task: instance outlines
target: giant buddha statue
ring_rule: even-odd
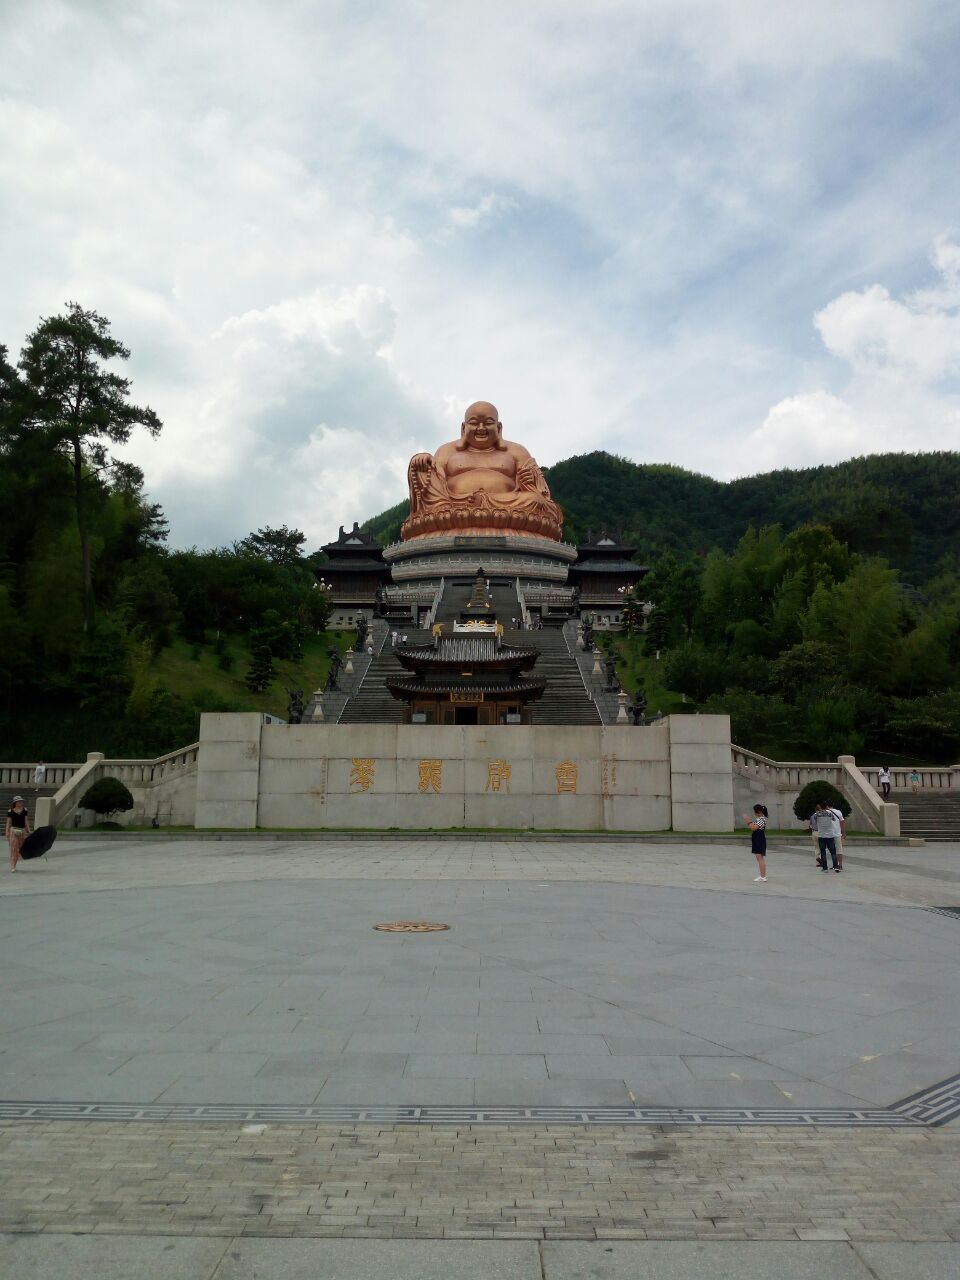
[[[563,512],[553,500],[539,466],[523,446],[503,439],[503,430],[496,407],[487,402],[476,402],[468,407],[461,428],[460,439],[441,445],[434,456],[424,452],[413,457],[408,467],[410,514],[400,531],[403,540],[436,533],[513,534],[561,539]]]

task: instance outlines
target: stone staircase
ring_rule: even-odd
[[[948,790],[921,791],[918,795],[908,791],[893,791],[890,800],[900,806],[900,828],[902,836],[920,838],[930,841],[960,841],[960,792]]]
[[[538,649],[539,655],[532,674],[547,681],[546,689],[541,699],[531,704],[532,724],[571,725],[596,725],[601,723],[600,714],[586,691],[577,662],[570,654],[561,627],[546,626],[541,630],[505,630],[504,642],[515,646]]]
[[[21,795],[25,801],[32,825],[35,825],[35,817],[38,797],[52,797],[59,789],[60,784],[52,785],[48,784],[38,787],[31,783],[14,786],[4,784],[0,789],[0,820],[5,825],[6,815],[11,807],[14,795]]]
[[[497,618],[504,626],[504,642],[513,646],[536,649],[539,655],[532,675],[546,679],[547,685],[542,698],[531,706],[533,724],[600,724],[601,716],[585,689],[576,659],[571,655],[560,627],[546,627],[541,630],[522,630],[511,627],[510,621],[521,616],[521,608],[513,582],[491,580],[490,596]],[[403,723],[404,706],[386,689],[386,680],[405,674],[390,645],[389,638],[371,662],[353,696],[346,701],[339,719],[340,724],[379,723]],[[436,617],[448,632],[469,598],[470,586],[459,582],[447,584]],[[430,643],[430,631],[407,629],[408,645]]]
[[[403,722],[404,704],[393,697],[386,687],[386,680],[409,673],[400,664],[387,636],[382,648],[369,663],[356,692],[345,703],[339,718],[340,724],[399,724]],[[427,643],[430,638],[430,631],[407,628],[408,646]]]

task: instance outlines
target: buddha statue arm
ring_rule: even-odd
[[[427,453],[420,453],[413,456],[408,467],[408,483],[411,506],[411,514],[415,514],[440,500],[447,500],[449,496],[439,450],[437,457]]]
[[[537,492],[549,498],[550,496],[549,489],[541,470],[533,457],[528,454],[525,460],[518,466],[517,475],[517,489],[526,492]]]

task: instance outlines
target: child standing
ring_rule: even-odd
[[[756,804],[753,809],[754,814],[753,821],[746,815],[751,833],[751,849],[757,860],[759,875],[755,878],[754,883],[766,883],[766,853],[767,847],[765,830],[768,817],[768,809],[762,804]]]

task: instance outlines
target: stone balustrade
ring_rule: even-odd
[[[809,782],[822,780],[829,782],[843,794],[851,805],[851,825],[860,830],[874,831],[889,837],[900,835],[899,806],[882,800],[876,779],[877,769],[861,771],[852,755],[840,756],[837,762],[778,762],[762,755],[734,745],[731,750],[737,808],[743,813],[759,802],[767,805],[772,826],[782,828],[799,825],[792,806],[798,794]]]
[[[36,825],[62,826],[77,811],[80,799],[89,787],[103,777],[114,777],[123,783],[134,797],[135,807],[131,813],[120,816],[121,820],[134,822],[163,815],[169,824],[176,820],[191,821],[195,805],[195,789],[181,784],[197,772],[199,743],[195,743],[153,759],[109,759],[99,752],[89,753],[85,764],[74,767],[74,771],[53,796],[39,798],[36,807]]]
[[[31,787],[35,785],[34,777],[37,763],[8,763],[0,765],[0,788],[17,787]],[[78,763],[54,763],[45,765],[46,772],[44,782],[44,786],[61,785],[69,780],[82,766]]]

